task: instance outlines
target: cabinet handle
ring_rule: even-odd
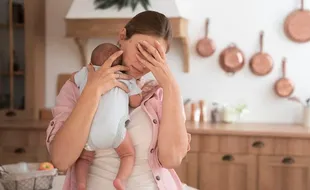
[[[234,159],[235,158],[231,155],[224,155],[222,158],[223,161],[233,161]]]
[[[7,117],[12,117],[16,116],[16,113],[13,111],[10,111],[6,112],[6,114]]]
[[[264,143],[261,141],[255,141],[252,145],[252,147],[259,148],[260,148],[264,147]]]
[[[285,157],[284,159],[283,157],[282,163],[287,164],[293,164],[295,162],[293,158],[289,157]]]
[[[24,148],[16,148],[14,151],[15,154],[21,154],[26,152]]]

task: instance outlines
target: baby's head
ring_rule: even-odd
[[[98,66],[102,66],[104,63],[111,55],[120,50],[116,45],[109,43],[103,43],[99,45],[98,45],[93,51],[91,55],[91,63],[94,65]],[[112,66],[121,65],[122,63],[122,56],[119,56],[112,64]]]

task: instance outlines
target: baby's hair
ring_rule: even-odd
[[[93,51],[91,55],[91,62],[93,65],[100,66],[108,59],[111,55],[120,50],[116,45],[109,43],[103,43],[99,45],[98,45]],[[122,63],[122,56],[119,56],[112,64],[112,66],[119,65],[123,64]]]

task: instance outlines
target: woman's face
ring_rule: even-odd
[[[138,50],[137,46],[139,42],[146,41],[151,44],[155,47],[155,43],[156,39],[162,46],[164,52],[166,52],[167,47],[167,43],[166,42],[163,38],[159,38],[154,36],[140,34],[136,34],[131,37],[130,39],[126,39],[126,31],[127,30],[123,29],[120,34],[120,41],[119,39],[120,49],[124,50],[123,55],[123,59],[124,65],[128,66],[130,70],[126,73],[129,75],[135,78],[135,79],[139,79],[144,75],[151,71],[136,59],[136,54],[140,54],[141,55]]]

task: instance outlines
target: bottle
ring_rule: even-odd
[[[200,100],[199,102],[200,112],[200,116],[199,121],[202,122],[206,122],[207,120],[207,112],[204,100]]]
[[[216,123],[220,121],[220,113],[219,108],[217,103],[212,103],[213,107],[214,106],[211,112],[211,123]]]
[[[197,107],[196,103],[192,103],[191,106],[191,121],[198,122],[199,122],[200,112],[200,111]]]

